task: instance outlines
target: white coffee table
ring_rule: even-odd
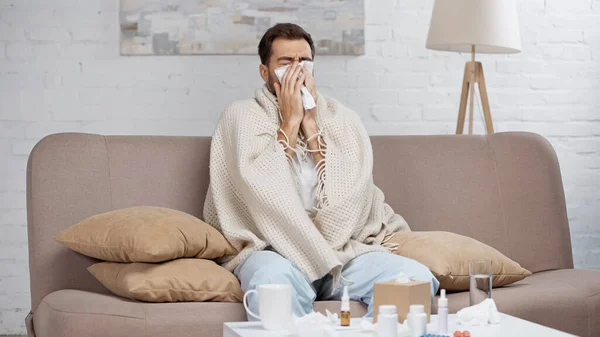
[[[501,323],[496,325],[474,327],[466,328],[456,325],[456,315],[449,315],[449,337],[456,330],[469,330],[472,337],[535,337],[539,336],[550,337],[569,337],[575,336],[505,314],[501,314]],[[293,336],[285,332],[265,331],[259,322],[234,322],[234,323],[224,323],[223,337],[280,337]],[[338,332],[340,337],[363,337],[376,336],[375,333],[360,332],[360,318],[353,318],[349,328],[339,327]],[[436,315],[432,315],[431,322],[428,326],[428,333],[437,333],[437,319]]]

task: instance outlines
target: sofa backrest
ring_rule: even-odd
[[[539,136],[525,133],[505,133],[486,136],[394,136],[372,137],[375,160],[374,175],[376,184],[385,192],[387,201],[397,213],[403,215],[413,230],[446,230],[473,237],[496,248],[533,272],[563,268],[572,268],[573,264],[563,189],[557,158],[549,143]],[[163,206],[181,210],[201,218],[209,177],[210,137],[108,136],[68,133],[48,136],[39,142],[30,155],[27,173],[28,226],[32,308],[36,308],[42,298],[55,290],[70,288],[107,293],[85,268],[97,261],[77,254],[55,242],[53,238],[63,230],[89,216],[116,209],[139,205]]]

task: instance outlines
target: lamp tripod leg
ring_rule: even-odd
[[[467,107],[469,91],[469,85],[470,67],[468,62],[465,67],[462,87],[460,103],[457,123],[456,134],[463,134]]]
[[[473,134],[474,101],[474,94],[475,94],[474,90],[475,84],[477,80],[476,72],[477,72],[475,61],[475,45],[472,46],[470,74],[471,78],[470,85],[470,93],[469,122],[469,135]]]
[[[478,63],[476,72],[477,74],[477,83],[478,85],[482,103],[484,119],[485,119],[486,133],[490,134],[494,133],[494,128],[491,113],[489,101],[483,69],[482,65]]]

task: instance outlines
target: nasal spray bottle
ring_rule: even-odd
[[[344,285],[343,291],[343,295],[341,300],[341,326],[350,326],[350,298],[348,292],[348,286]]]
[[[446,290],[442,288],[440,296],[438,300],[438,334],[446,334],[448,329],[448,300],[446,296]]]

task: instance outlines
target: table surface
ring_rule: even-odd
[[[473,327],[467,328],[456,325],[456,315],[453,314],[448,316],[449,333],[446,335],[450,337],[455,330],[466,330],[470,331],[472,337],[530,337],[534,336],[555,337],[569,337],[574,335],[569,334],[505,314],[501,314],[501,320],[499,324],[494,325]],[[237,322],[233,323],[224,323],[223,337],[279,337],[292,336],[291,333],[278,331],[267,331],[263,329],[260,322]],[[353,318],[350,327],[335,327],[340,337],[362,337],[377,336],[372,332],[364,332],[360,331],[360,322],[361,318]],[[437,319],[436,315],[432,315],[427,330],[428,333],[437,333]]]

